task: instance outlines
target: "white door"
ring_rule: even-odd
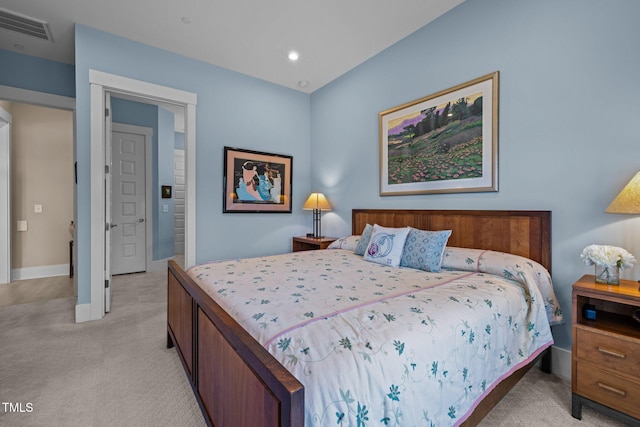
[[[184,254],[185,250],[185,155],[183,149],[175,149],[174,152],[174,254]]]
[[[111,179],[112,183],[111,234],[111,275],[146,271],[146,194],[145,135],[116,132],[112,132],[112,168]]]
[[[10,207],[10,155],[11,115],[5,110],[0,107],[0,284],[10,283],[11,279],[10,272],[11,268],[10,253],[11,255],[10,232],[11,228]]]

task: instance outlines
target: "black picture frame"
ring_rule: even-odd
[[[293,157],[289,155],[270,153],[230,147],[224,147],[223,188],[223,213],[292,213],[292,169]]]

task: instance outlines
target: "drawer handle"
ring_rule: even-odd
[[[605,384],[598,381],[597,386],[606,390],[612,392],[621,396],[621,397],[625,397],[626,396],[626,392],[622,390],[616,388]]]
[[[605,349],[598,347],[597,350],[602,353],[610,356],[622,359],[626,359],[626,354],[621,353],[614,351]]]

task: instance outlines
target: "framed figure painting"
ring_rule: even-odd
[[[223,206],[223,213],[291,213],[292,209],[291,191],[292,187],[292,156],[255,151],[229,147],[224,147]]]

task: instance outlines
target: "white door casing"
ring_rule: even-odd
[[[10,177],[11,130],[12,116],[5,110],[0,107],[0,177],[4,177],[0,181],[0,285],[11,282],[11,230],[10,199],[11,180]]]
[[[104,120],[105,126],[105,177],[104,181],[105,195],[105,238],[104,251],[105,255],[104,262],[104,281],[105,285],[104,294],[104,312],[110,312],[111,302],[111,236],[109,224],[111,223],[111,205],[112,183],[111,179],[112,147],[112,135],[111,102],[110,93],[105,93],[105,116]]]
[[[195,121],[197,94],[89,69],[90,95],[90,148],[90,227],[89,234],[91,244],[90,265],[90,304],[76,305],[76,322],[100,319],[105,314],[104,299],[105,225],[105,190],[104,186],[105,172],[105,142],[104,123],[105,93],[111,93],[139,97],[144,101],[169,103],[185,107],[185,168],[186,172],[185,187],[185,266],[189,267],[195,265],[196,255],[195,191],[195,152],[196,148]]]
[[[112,186],[110,235],[111,233],[111,274],[113,275],[146,271],[146,195],[145,136],[112,131],[112,157],[111,178]]]

